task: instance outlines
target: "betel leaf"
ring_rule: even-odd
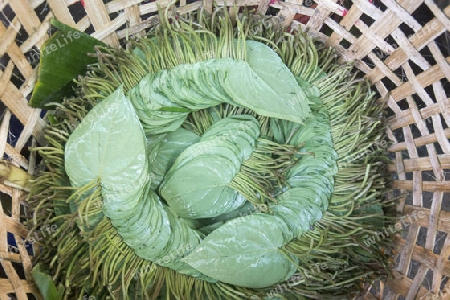
[[[181,127],[176,130],[165,135],[158,143],[158,145],[150,145],[154,147],[147,147],[152,149],[149,156],[149,169],[152,175],[152,185],[156,190],[163,178],[178,156],[187,148],[200,140],[200,137],[194,133]]]
[[[243,204],[245,199],[234,190],[228,186],[237,174],[244,160],[248,159],[256,146],[256,140],[260,133],[258,121],[252,116],[240,115],[242,116],[232,116],[221,120],[212,125],[205,133],[199,142],[189,147],[180,154],[166,175],[160,189],[160,194],[167,202],[174,213],[186,218],[202,218],[213,217],[234,210]]]
[[[187,117],[190,111],[168,101],[163,97],[151,97],[151,89],[149,86],[156,75],[151,73],[143,78],[137,86],[128,91],[127,96],[133,104],[133,105],[146,133],[153,135],[170,132],[175,130],[181,126],[181,125]]]
[[[143,214],[133,222],[123,221],[123,226],[118,228],[119,233],[127,244],[132,247],[137,255],[148,260],[154,260],[158,258],[161,251],[165,248],[169,241],[171,236],[174,232],[168,215],[158,196],[147,186],[144,198],[139,202],[148,207],[148,211],[142,210]],[[141,210],[136,210],[136,214],[140,214]]]
[[[267,109],[280,110],[281,113],[285,113],[287,117],[282,117],[292,121],[297,122],[305,117],[309,115],[310,111],[308,95],[300,88],[296,78],[274,50],[261,42],[253,41],[246,41],[246,61],[254,72],[258,75],[269,89],[277,95],[279,99],[275,100],[276,104],[276,108],[268,103]]]
[[[203,233],[207,235],[216,229],[221,226],[226,222],[230,221],[236,218],[260,212],[260,210],[251,203],[247,201],[240,207],[230,212],[222,214],[216,217],[210,218],[200,219],[199,221],[198,230]]]
[[[32,270],[32,275],[35,282],[40,292],[45,300],[58,300],[63,299],[64,292],[64,288],[60,283],[57,288],[52,279],[52,277],[44,272],[38,263]]]
[[[270,208],[274,215],[280,217],[288,226],[292,235],[289,241],[308,231],[311,226],[322,218],[322,209],[328,202],[328,198],[329,194],[323,192],[318,195],[316,195],[309,190],[301,188],[291,188],[276,198],[279,204],[270,206]]]
[[[310,113],[310,100],[298,83],[296,78],[272,49],[262,43],[247,41],[247,61],[241,61],[230,58],[212,59],[191,64],[183,64],[167,70],[162,70],[155,73],[149,74],[142,79],[138,86],[131,90],[128,94],[136,109],[145,131],[154,134],[172,131],[184,121],[189,111],[204,109],[223,103],[228,103],[234,105],[251,109],[260,115],[301,123]]]
[[[47,103],[52,102],[61,102],[64,97],[68,97],[74,95],[74,88],[75,84],[73,81],[79,74],[83,74],[86,70],[88,64],[96,63],[97,59],[86,54],[94,52],[94,45],[105,45],[100,41],[83,32],[77,30],[52,18],[51,24],[59,29],[43,46],[40,57],[40,64],[38,70],[38,79],[34,88],[30,102],[31,106],[37,108],[45,108]]]
[[[205,238],[195,250],[182,260],[206,275],[226,283],[252,288],[263,288],[284,281],[294,274],[296,270],[294,257],[287,257],[280,249],[285,244],[284,235],[287,230],[283,221],[276,217],[265,214],[255,214],[233,219],[217,229]]]
[[[148,171],[148,165],[146,157],[146,140],[142,127],[131,103],[125,96],[121,88],[119,88],[90,111],[70,136],[65,147],[65,168],[73,186],[80,187],[98,178],[101,182],[103,193],[108,192],[114,200],[135,194],[147,183]]]

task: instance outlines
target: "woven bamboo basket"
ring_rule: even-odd
[[[393,258],[396,262],[393,278],[367,288],[363,299],[450,299],[450,225],[450,15],[449,0],[355,0],[349,1],[327,0],[288,0],[284,1],[254,0],[225,1],[221,0],[188,1],[182,0],[177,3],[179,13],[192,11],[202,6],[207,10],[212,10],[213,5],[255,6],[262,13],[276,14],[284,25],[300,26],[341,53],[343,60],[356,60],[356,66],[378,90],[379,104],[386,107],[388,118],[387,134],[390,140],[389,153],[392,163],[389,168],[393,175],[391,197],[399,197],[397,209],[406,230],[392,237],[398,246]],[[39,249],[33,249],[32,243],[24,243],[23,239],[27,236],[26,217],[29,213],[26,206],[27,183],[16,179],[34,175],[39,158],[27,148],[44,142],[43,131],[45,124],[40,110],[30,108],[27,104],[36,81],[39,50],[49,37],[49,20],[53,17],[64,23],[88,33],[114,47],[118,47],[127,36],[137,34],[152,26],[157,4],[162,7],[169,5],[169,1],[123,0],[104,1],[98,0],[0,0],[0,96],[1,102],[0,149],[3,159],[0,164],[0,299],[42,299],[31,277],[32,257]]]

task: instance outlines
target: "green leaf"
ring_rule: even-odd
[[[150,84],[155,76],[155,74],[149,74],[143,78],[137,86],[128,91],[127,95],[134,107],[146,133],[153,135],[164,133],[171,132],[180,127],[189,114],[190,110],[184,108],[172,103],[163,97],[152,97]]]
[[[174,107],[163,107],[159,110],[163,111],[172,112],[189,113],[190,111],[189,109]]]
[[[280,249],[286,242],[283,236],[288,229],[281,220],[276,217],[264,214],[254,214],[229,221],[206,237],[194,251],[182,260],[206,275],[226,283],[252,288],[261,288],[270,286],[288,279],[295,273],[296,267],[292,262],[297,263],[292,256],[288,258]]]
[[[58,300],[63,299],[64,291],[64,287],[60,284],[56,287],[52,279],[52,277],[44,272],[38,263],[32,270],[32,275],[35,282],[40,292],[45,300]]]
[[[134,249],[136,255],[145,259],[153,261],[159,257],[161,252],[167,245],[171,237],[174,233],[170,218],[158,196],[147,186],[143,196],[133,214],[129,218],[119,219],[111,219],[125,243]],[[127,207],[126,203],[124,203],[123,207]]]
[[[186,218],[204,218],[217,216],[235,209],[243,204],[246,200],[238,192],[228,186],[240,169],[242,162],[250,157],[256,145],[256,140],[260,133],[258,121],[251,116],[242,115],[227,118],[213,124],[205,133],[200,141],[188,148],[180,154],[166,175],[160,189],[161,194],[175,213]]]
[[[360,222],[364,224],[368,224],[372,226],[373,228],[382,229],[384,226],[384,218],[385,218],[383,209],[381,204],[379,203],[375,203],[377,204],[373,204],[365,206],[364,206],[357,210],[358,213],[363,216],[367,217],[363,219]]]
[[[247,41],[247,61],[238,61],[230,58],[212,59],[191,64],[183,64],[145,76],[136,87],[131,90],[128,94],[137,112],[145,130],[150,134],[157,134],[175,130],[187,117],[188,112],[212,107],[222,103],[227,103],[237,106],[248,108],[260,115],[301,123],[310,113],[309,100],[292,73],[284,64],[279,56],[269,47],[259,42]]]
[[[268,92],[261,93],[259,97],[261,114],[276,118],[288,120],[299,123],[301,123],[304,118],[310,114],[309,100],[302,88],[300,88],[296,78],[275,51],[266,45],[256,41],[246,41],[246,61],[254,72],[264,82],[257,84],[262,86],[260,87],[256,85],[257,79],[255,81],[254,88],[262,88]],[[240,86],[245,87],[238,90],[239,91],[251,90],[252,85],[246,85],[243,81]],[[234,77],[230,77],[230,81],[235,78],[238,83],[239,76]],[[248,99],[251,103],[257,99]],[[247,98],[239,98],[245,100],[247,102]]]
[[[115,215],[122,217],[123,213],[116,210],[123,206],[123,200],[128,199],[128,207],[132,208],[136,206],[142,192],[144,185],[148,183],[149,174],[146,153],[146,140],[142,127],[131,103],[125,96],[121,88],[119,88],[90,111],[70,136],[65,147],[65,168],[73,186],[81,187],[96,179],[100,179],[105,203],[104,209],[110,211],[108,217]]]
[[[300,123],[310,112],[308,99],[298,84],[296,79],[285,66],[273,50],[261,44],[268,49],[252,55],[263,55],[263,61],[250,60],[250,62],[238,61],[228,58],[208,60],[189,65],[183,65],[158,73],[151,84],[152,91],[156,94],[166,97],[172,102],[192,110],[197,110],[210,107],[224,102],[254,110],[258,114],[270,117],[294,121]],[[259,62],[268,65],[273,65],[275,67],[264,69],[260,66],[256,67]]]
[[[194,133],[183,128],[178,128],[178,129],[166,135],[158,141],[159,145],[150,144],[149,148],[152,150],[149,154],[149,169],[152,174],[152,186],[155,190],[159,185],[167,172],[173,164],[177,157],[187,148],[200,140],[200,137]]]
[[[199,227],[199,231],[208,235],[214,230],[221,226],[226,222],[230,221],[238,217],[249,215],[255,213],[260,212],[260,210],[251,203],[247,201],[240,207],[230,212],[222,214],[216,217],[212,218],[200,219],[199,221],[200,223]]]
[[[323,186],[317,185],[317,191],[313,191],[306,188],[290,188],[278,197],[277,196],[278,205],[271,205],[270,208],[274,216],[277,216],[284,221],[289,228],[290,233],[293,233],[287,239],[289,241],[297,237],[310,230],[310,226],[311,226],[322,218],[322,208],[328,204],[329,193],[324,190]],[[310,180],[305,182],[313,183],[315,178],[310,178]]]
[[[45,108],[47,103],[52,102],[61,102],[64,97],[68,97],[74,95],[73,87],[75,86],[74,80],[79,74],[83,74],[86,70],[88,65],[97,62],[96,57],[90,57],[86,54],[94,52],[94,46],[99,45],[104,45],[102,42],[94,38],[83,32],[79,31],[52,18],[51,24],[59,29],[43,46],[41,52],[38,79],[34,89],[30,103],[31,107],[41,108]]]

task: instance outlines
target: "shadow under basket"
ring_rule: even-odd
[[[396,200],[397,210],[403,230],[390,236],[397,246],[392,256],[395,266],[392,278],[367,287],[361,299],[450,299],[450,147],[450,6],[446,0],[316,0],[262,1],[257,0],[225,1],[181,1],[175,3],[179,14],[190,12],[202,7],[211,12],[214,6],[253,6],[260,13],[275,15],[284,26],[300,27],[340,53],[343,61],[356,61],[356,66],[376,89],[379,105],[385,107],[387,135],[389,139],[388,156],[392,162],[388,167],[392,177],[392,188],[389,192],[389,197]],[[26,222],[31,214],[26,204],[28,185],[24,182],[16,182],[11,172],[28,178],[36,173],[40,158],[28,148],[45,144],[43,111],[29,107],[28,103],[37,78],[39,51],[50,36],[50,19],[53,17],[116,48],[130,35],[142,33],[154,25],[154,18],[158,11],[158,5],[163,8],[170,4],[166,1],[126,0],[103,1],[95,0],[76,1],[72,0],[2,0],[0,4],[0,151],[3,157],[0,166],[11,171],[8,175],[0,174],[0,299],[42,299],[31,275],[32,259],[39,249],[32,243],[23,242],[28,233]],[[45,230],[36,234],[45,235]]]

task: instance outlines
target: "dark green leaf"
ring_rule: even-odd
[[[32,269],[32,275],[35,282],[40,292],[45,300],[58,300],[63,299],[64,292],[64,288],[61,284],[56,287],[52,279],[52,277],[41,270],[39,263]]]
[[[73,81],[79,74],[83,74],[86,70],[88,64],[94,63],[98,60],[94,57],[90,57],[86,54],[94,52],[94,46],[99,45],[104,45],[102,42],[86,34],[59,22],[54,19],[50,23],[59,29],[44,45],[41,52],[38,79],[34,89],[30,103],[31,107],[41,108],[45,108],[45,105],[50,102],[61,102],[64,97],[68,97],[74,94],[73,88],[75,84]]]

